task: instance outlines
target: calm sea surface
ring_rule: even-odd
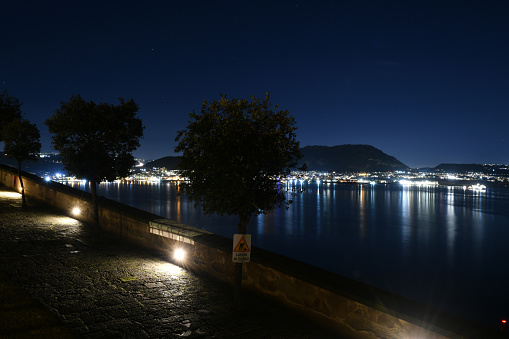
[[[431,304],[492,326],[498,326],[502,317],[509,316],[509,189],[489,188],[485,191],[466,190],[461,187],[404,187],[397,184],[387,185],[328,184],[312,182],[304,183],[305,191],[293,198],[294,202],[289,209],[278,209],[268,214],[253,217],[248,227],[253,246],[270,250],[419,301]],[[237,217],[206,216],[183,196],[178,197],[175,182],[163,182],[158,184],[100,183],[98,193],[106,197],[170,219],[229,237],[236,232]],[[87,186],[68,183],[72,186],[87,190]]]

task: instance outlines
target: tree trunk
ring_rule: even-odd
[[[94,181],[90,181],[91,189],[92,193],[93,211],[94,215],[93,216],[93,220],[94,220],[93,224],[96,229],[99,229],[99,219],[98,204],[97,187],[97,183]]]
[[[22,208],[26,208],[26,199],[25,197],[24,186],[21,171],[21,161],[18,160],[18,174],[20,182],[22,198]]]
[[[243,262],[240,263],[235,263],[234,282],[234,307],[237,311],[241,309],[241,290]],[[247,225],[251,216],[240,216],[240,221],[237,226],[237,230],[239,234],[246,234]]]

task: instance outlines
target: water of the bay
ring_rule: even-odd
[[[303,182],[306,191],[292,198],[294,202],[288,209],[280,208],[268,214],[252,217],[247,232],[252,234],[253,246],[263,248],[381,288],[452,312],[494,327],[498,326],[501,319],[509,315],[509,250],[507,246],[509,237],[509,189],[489,188],[484,191],[469,190],[462,187],[408,187],[397,184],[382,185],[334,184]],[[184,196],[178,196],[175,182],[154,183],[100,183],[98,193],[106,197],[167,218],[228,237],[236,233],[237,217],[206,216]],[[88,191],[87,184],[68,184]]]

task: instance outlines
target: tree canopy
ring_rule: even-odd
[[[182,185],[184,191],[194,203],[200,204],[206,214],[235,215],[240,216],[239,233],[244,233],[251,215],[264,213],[289,203],[286,198],[286,191],[278,186],[277,178],[289,172],[296,164],[301,155],[295,132],[297,128],[294,119],[287,110],[277,110],[278,106],[271,107],[268,94],[264,101],[251,96],[251,100],[234,98],[230,100],[222,94],[220,101],[212,101],[209,105],[205,100],[200,113],[192,112],[186,129],[179,131],[176,138],[177,144],[175,151],[183,153],[180,165],[183,176],[189,178],[189,182]]]
[[[18,99],[9,95],[5,89],[0,95],[0,141],[4,140],[2,133],[3,128],[10,122],[14,120],[18,120],[22,118],[21,105]]]
[[[4,152],[6,156],[21,162],[24,161],[35,161],[39,158],[37,156],[41,148],[40,137],[40,133],[36,125],[31,123],[25,119],[16,119],[5,125],[2,130],[2,134],[4,139]]]
[[[29,122],[27,119],[13,119],[1,129],[4,141],[4,152],[7,157],[17,160],[18,166],[18,174],[20,182],[22,194],[22,207],[26,207],[26,201],[22,176],[21,173],[21,163],[24,161],[35,161],[39,158],[37,156],[41,148],[40,137],[40,133],[36,125]]]
[[[69,101],[61,103],[61,108],[57,109],[55,114],[49,118],[45,122],[52,134],[52,145],[55,150],[59,151],[65,168],[70,174],[90,181],[94,208],[94,226],[99,226],[97,191],[97,183],[103,180],[113,180],[119,177],[124,177],[128,175],[130,169],[134,164],[134,158],[131,153],[140,145],[139,141],[143,134],[143,127],[141,119],[137,118],[138,105],[131,99],[126,102],[123,98],[119,98],[120,103],[116,106],[108,103],[101,103],[97,104],[92,101],[87,102],[79,95],[72,95]]]
[[[69,174],[95,182],[99,182],[103,180],[111,180],[128,175],[129,170],[134,163],[134,158],[130,153],[140,146],[139,141],[143,134],[142,120],[135,117],[139,106],[131,99],[126,101],[121,97],[119,106],[105,103],[96,104],[92,101],[87,102],[79,95],[73,95],[68,102],[61,102],[61,108],[56,110],[56,113],[45,121],[52,135],[52,145],[55,150],[59,151],[64,165]]]
[[[175,152],[183,152],[180,168],[183,175],[190,180],[182,184],[182,189],[195,204],[200,204],[206,214],[235,215],[239,216],[238,233],[245,235],[249,219],[254,215],[268,212],[274,208],[291,203],[286,198],[286,192],[284,188],[279,187],[278,176],[287,174],[301,156],[295,132],[296,128],[294,119],[287,110],[277,110],[278,106],[271,107],[268,92],[265,100],[260,100],[252,96],[248,99],[228,99],[222,94],[220,101],[214,101],[209,104],[205,101],[200,114],[192,112],[186,129],[179,131],[176,138],[178,144],[175,148]],[[234,306],[240,308],[241,301],[240,295],[242,276],[242,262],[235,263],[234,283]]]

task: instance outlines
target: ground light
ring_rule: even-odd
[[[13,192],[4,191],[0,192],[0,197],[5,198],[21,198],[21,194],[16,192]]]

